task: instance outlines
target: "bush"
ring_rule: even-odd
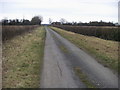
[[[35,25],[30,25],[28,26],[2,26],[2,41],[5,41],[10,39],[14,37],[15,36],[20,35],[24,33],[32,30],[37,27],[39,26]]]
[[[77,33],[85,35],[98,37],[104,39],[109,40],[120,41],[120,35],[119,37],[120,33],[120,27],[112,27],[108,26],[110,27],[104,26],[77,26],[63,25],[52,25],[54,26],[62,29],[66,29],[65,30]]]

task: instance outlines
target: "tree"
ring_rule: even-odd
[[[43,17],[41,16],[34,16],[31,21],[32,24],[35,25],[41,25],[42,20],[43,22]]]
[[[23,25],[30,25],[31,24],[29,20],[25,19],[27,20],[23,19]]]
[[[61,24],[65,24],[67,21],[63,18],[60,19]]]
[[[2,19],[2,23],[3,25],[7,25],[8,24],[8,20],[6,19]]]
[[[49,24],[52,24],[52,20],[53,19],[49,18]]]

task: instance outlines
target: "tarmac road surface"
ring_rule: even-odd
[[[74,72],[74,67],[80,67],[82,71],[83,72],[85,73],[91,82],[92,83],[97,87],[100,88],[118,88],[118,76],[117,76],[109,69],[105,67],[99,63],[92,57],[83,51],[67,40],[51,29],[46,26],[45,28],[46,30],[46,39],[45,44],[44,59],[44,63],[42,72],[42,76],[40,84],[41,89],[42,88],[86,88],[86,86],[78,77]]]

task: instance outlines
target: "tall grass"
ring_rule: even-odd
[[[18,37],[12,38],[11,40],[7,41],[4,43],[3,44],[2,51],[3,49],[2,56],[2,75],[2,87],[5,88],[23,88],[23,89],[24,90],[24,88],[28,88],[28,89],[29,90],[29,88],[39,88],[40,87],[41,71],[42,71],[43,59],[44,50],[45,34],[46,33],[44,29],[45,28],[41,26],[35,29],[31,32],[25,34]]]
[[[120,35],[119,37],[120,33],[120,27],[109,27],[105,26],[107,27],[103,26],[102,27],[98,26],[77,26],[63,25],[53,25],[56,27],[67,30],[68,31],[69,31],[81,34],[85,35],[98,37],[104,39],[109,40],[120,41]]]
[[[5,41],[10,39],[14,37],[15,36],[20,35],[24,33],[32,30],[36,28],[37,27],[39,26],[35,25],[23,26],[16,26],[18,25],[12,26],[8,26],[10,25],[6,26],[2,26],[2,41]]]

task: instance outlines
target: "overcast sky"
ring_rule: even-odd
[[[101,20],[109,22],[110,21],[115,23],[118,22],[118,1],[120,0],[0,0],[0,19],[2,19],[6,17],[9,19],[17,19],[15,18],[21,19],[23,18],[31,20],[32,17],[36,15],[40,15],[43,16],[43,23],[49,23],[49,18],[53,19],[51,20],[54,21],[58,21],[62,18],[64,18],[68,21],[70,22],[75,21],[79,22],[80,21],[84,22],[95,21],[99,21]]]

